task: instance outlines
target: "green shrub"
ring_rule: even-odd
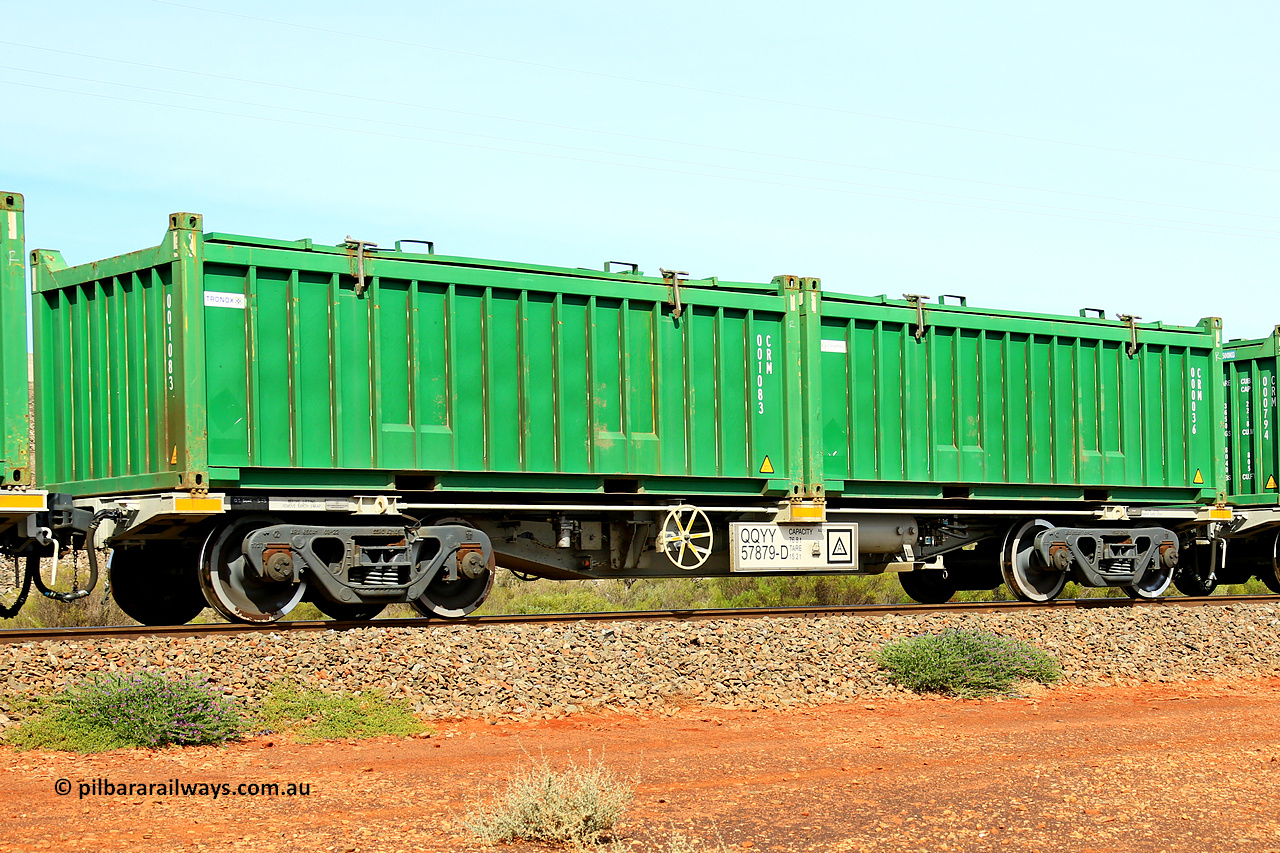
[[[390,735],[406,736],[426,731],[428,727],[413,714],[406,702],[391,699],[376,691],[367,691],[357,695],[349,693],[333,694],[316,689],[302,687],[291,680],[274,684],[262,706],[250,719],[249,726],[254,731],[291,731],[297,741],[304,742],[349,738],[362,738]]]
[[[22,750],[37,748],[89,752],[132,747],[152,747],[222,743],[239,737],[240,711],[204,680],[188,677],[173,679],[156,672],[140,672],[129,675],[97,676],[44,701],[37,715],[25,721],[4,739]]]
[[[965,697],[984,696],[1009,692],[1017,681],[1033,681],[1048,685],[1060,680],[1061,672],[1058,662],[1047,653],[1021,641],[988,633],[952,629],[936,635],[920,635],[887,645],[876,654],[878,665],[888,671],[893,681],[918,693],[933,692]]]
[[[504,796],[487,811],[471,813],[467,819],[466,826],[485,843],[494,844],[519,840],[580,848],[597,843],[601,834],[611,829],[634,798],[633,786],[626,780],[620,778],[598,761],[583,768],[572,766],[563,771],[554,771],[545,760],[518,774],[510,783]]]

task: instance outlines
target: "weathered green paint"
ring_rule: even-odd
[[[203,232],[200,216],[176,213],[160,246],[71,269],[54,251],[33,253],[41,479],[47,487],[83,495],[183,487],[648,494],[669,496],[886,498],[1167,502],[1219,500],[1224,491],[1222,408],[1220,333],[1216,319],[1191,328],[1143,324],[1135,357],[1127,356],[1128,327],[1115,321],[994,312],[929,304],[924,333],[916,340],[916,309],[901,301],[824,293],[819,279],[781,276],[766,284],[705,279],[680,284],[684,314],[674,318],[672,285],[661,278],[395,251],[372,251],[364,260],[366,290],[357,294],[355,249]]]
[[[1143,501],[1216,501],[1224,490],[1220,382],[1220,322],[1210,318],[1194,328],[1141,324],[1136,355],[1128,356],[1129,327],[1118,321],[987,312],[967,307],[926,305],[924,335],[916,338],[917,313],[907,301],[827,295],[823,296],[822,327],[822,381],[824,476],[847,495],[904,494],[896,484],[940,484],[917,494],[942,497],[1046,498]]]
[[[1225,392],[1224,416],[1227,445],[1229,502],[1235,505],[1280,505],[1280,444],[1277,440],[1277,356],[1280,351],[1280,326],[1270,336],[1260,339],[1231,341],[1223,345],[1223,388]]]
[[[364,260],[367,289],[358,296],[354,250],[302,241],[277,241],[202,233],[198,215],[176,214],[160,247],[68,269],[54,252],[36,252],[36,345],[44,374],[38,404],[44,479],[48,485],[79,494],[164,488],[235,487],[594,491],[781,496],[804,486],[799,375],[783,359],[800,352],[798,315],[771,285],[703,280],[682,284],[684,314],[672,317],[670,286],[660,278],[397,252],[374,252]],[[760,472],[767,455],[775,472]]]
[[[0,485],[28,485],[31,479],[28,467],[29,426],[27,353],[26,344],[26,298],[24,210],[23,195],[10,192],[0,192]]]
[[[805,378],[802,382],[800,391],[803,397],[803,410],[800,441],[803,447],[804,497],[824,498],[827,487],[824,453],[822,383],[813,379],[821,376],[821,313],[823,302],[821,295],[821,279],[807,277],[799,279],[798,297],[801,333],[801,376]]]

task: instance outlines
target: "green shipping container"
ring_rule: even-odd
[[[1279,504],[1277,483],[1280,479],[1280,443],[1276,440],[1277,418],[1277,356],[1280,351],[1280,326],[1270,337],[1253,340],[1234,340],[1223,346],[1223,384],[1225,395],[1225,430],[1226,434],[1229,502],[1238,506]]]
[[[1220,321],[1210,318],[1191,328],[1102,319],[995,312],[963,306],[826,294],[811,309],[819,310],[823,457],[827,491],[853,497],[1053,499],[1165,503],[1221,501],[1223,494],[1224,452],[1220,427]]]
[[[183,489],[483,490],[521,492],[635,492],[759,497],[805,491],[808,487],[799,418],[807,409],[800,377],[802,320],[793,293],[803,282],[789,277],[765,284],[670,280],[628,272],[596,272],[392,251],[203,233],[201,216],[175,213],[159,247],[69,268],[55,251],[33,251],[39,474],[48,488],[80,495]]]
[[[733,498],[830,497],[833,505],[857,506],[871,499],[1006,499],[1170,503],[1219,501],[1226,494],[1219,322],[1188,327],[1018,313],[823,293],[818,279],[782,276],[767,284],[660,278],[391,251],[205,233],[198,215],[174,214],[161,246],[69,269],[56,252],[33,252],[39,471],[46,487],[79,495],[209,488],[621,493]]]
[[[28,465],[29,422],[27,353],[25,252],[24,247],[24,200],[20,194],[0,192],[0,419],[0,486],[27,486],[30,480]]]

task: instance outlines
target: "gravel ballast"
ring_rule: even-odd
[[[479,627],[371,628],[338,632],[305,632],[183,638],[44,642],[0,646],[0,697],[48,695],[91,674],[151,669],[204,675],[228,694],[255,700],[282,678],[332,691],[380,690],[406,700],[427,717],[555,716],[592,709],[653,710],[674,704],[737,708],[759,708],[847,701],[904,694],[876,666],[872,654],[886,642],[952,627],[988,631],[1033,643],[1061,661],[1065,684],[1084,685],[1272,676],[1280,674],[1280,604],[1242,604],[1226,606],[1113,609],[954,615],[946,614],[726,620],[701,622],[628,622]]]

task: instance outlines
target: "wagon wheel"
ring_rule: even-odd
[[[1154,599],[1162,597],[1167,591],[1173,580],[1174,570],[1159,565],[1147,571],[1140,584],[1122,586],[1123,591],[1131,598],[1138,599]]]
[[[1046,566],[1033,546],[1036,533],[1054,527],[1045,519],[1033,519],[1014,523],[1006,534],[1001,552],[1001,569],[1004,580],[1011,593],[1019,600],[1041,602],[1052,600],[1060,594],[1067,581],[1067,573]]]
[[[473,578],[459,572],[455,580],[450,580],[448,570],[442,567],[420,597],[411,602],[411,606],[420,614],[427,617],[436,616],[453,619],[465,617],[480,607],[489,596],[495,576],[495,560],[491,557],[488,568]]]
[[[1265,547],[1262,558],[1257,565],[1256,575],[1267,587],[1272,593],[1280,593],[1280,532],[1273,537],[1264,539]]]
[[[1122,586],[1123,591],[1132,599],[1155,599],[1164,595],[1173,581],[1175,569],[1165,565],[1162,559],[1163,551],[1154,558],[1152,564],[1144,574],[1139,584]]]
[[[126,615],[144,625],[151,626],[184,624],[195,618],[207,605],[199,578],[199,549],[193,546],[174,541],[156,541],[137,547],[112,549],[107,568],[112,597]]]
[[[274,622],[289,613],[303,597],[307,589],[307,582],[269,582],[255,576],[243,551],[244,538],[254,530],[280,523],[276,518],[260,515],[239,517],[212,531],[205,541],[200,560],[200,583],[209,605],[231,621],[258,623]]]
[[[443,566],[429,584],[421,596],[410,603],[417,612],[426,617],[436,616],[449,619],[463,618],[478,609],[488,597],[496,576],[496,555],[491,553],[487,567],[476,575],[470,576],[459,570],[455,579],[450,580],[448,568]],[[475,526],[461,518],[449,517],[431,521],[432,526],[455,524],[467,527]]]
[[[39,557],[25,557],[25,570],[19,557],[13,557],[13,588],[11,593],[0,596],[0,619],[12,618],[18,614],[25,603],[29,595],[34,575],[39,571]],[[0,571],[8,572],[6,567],[0,565]]]
[[[470,614],[484,603],[491,589],[495,572],[491,568],[475,578],[468,578],[461,574],[453,581],[448,580],[448,572],[443,568],[428,585],[422,596],[411,602],[411,606],[424,617],[438,616],[451,619],[462,618]]]
[[[941,604],[947,602],[954,596],[958,589],[955,579],[949,576],[945,576],[943,571],[935,569],[918,569],[910,571],[898,573],[898,578],[906,594],[914,601],[925,604]]]
[[[662,550],[673,564],[686,571],[692,571],[702,566],[711,555],[713,543],[713,533],[710,521],[703,511],[691,505],[674,506],[666,515],[657,539],[658,549]]]

